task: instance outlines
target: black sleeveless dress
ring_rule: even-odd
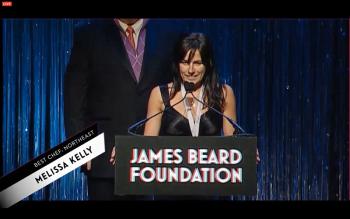
[[[172,107],[163,113],[161,123],[160,136],[191,136],[190,126],[187,118],[173,108]],[[200,121],[199,132],[199,136],[220,136],[223,124],[223,120],[222,116],[213,111],[209,109],[208,111],[201,115]],[[171,196],[161,195],[159,196],[154,196],[154,200],[218,200],[229,200],[231,197],[205,196],[198,196],[192,195],[184,196],[186,195],[176,196]],[[161,94],[165,107],[170,106],[169,93],[167,84],[159,87]],[[215,109],[219,109],[217,106]],[[182,102],[178,104],[183,104]]]
[[[172,107],[163,113],[161,123],[160,136],[192,136],[191,132],[189,122],[187,118],[177,111]],[[223,117],[214,111],[209,109],[208,111],[201,115],[199,129],[199,136],[220,136],[223,124]],[[165,107],[169,107],[170,105],[168,86],[164,85],[160,86],[160,90],[161,94]],[[215,109],[219,109],[216,106]],[[183,104],[182,102],[178,104]]]

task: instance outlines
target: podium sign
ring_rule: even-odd
[[[173,136],[169,137],[162,136],[156,137],[144,136],[140,137],[128,136],[116,136],[115,195],[256,195],[257,190],[256,169],[256,148],[257,140],[255,136],[249,136],[209,137],[205,136],[201,137],[177,137]]]

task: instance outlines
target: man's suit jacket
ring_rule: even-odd
[[[127,135],[128,126],[146,117],[148,99],[152,88],[159,84],[167,83],[171,78],[170,67],[170,61],[173,42],[172,35],[161,32],[150,20],[146,27],[146,33],[145,48],[139,84],[135,81],[132,68],[122,41],[119,30],[113,20],[105,20],[79,28],[75,33],[70,59],[65,76],[64,96],[65,128],[67,138],[95,123],[98,124],[99,133],[104,132],[105,136],[106,152],[92,160],[92,170],[88,173],[93,177],[114,177],[114,167],[108,162],[114,142],[114,135]]]

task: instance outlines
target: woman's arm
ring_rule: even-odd
[[[163,110],[164,107],[161,95],[159,86],[156,86],[151,92],[150,97],[148,103],[147,118],[148,118],[157,113]],[[160,131],[162,114],[159,114],[151,119],[145,124],[144,135],[147,136],[158,136]]]
[[[237,121],[236,114],[236,103],[234,93],[231,87],[230,86],[225,84],[223,87],[224,96],[225,101],[224,105],[223,114],[228,117],[235,121]],[[225,136],[229,136],[234,134],[235,129],[229,122],[226,118],[223,118],[223,131]]]

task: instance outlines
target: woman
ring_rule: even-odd
[[[200,33],[192,33],[181,38],[175,49],[173,64],[173,82],[163,86],[158,86],[153,89],[149,99],[147,117],[154,115],[161,112],[166,109],[160,116],[156,116],[148,121],[145,126],[144,135],[151,136],[156,136],[160,135],[167,136],[187,136],[221,135],[223,130],[224,136],[233,135],[235,128],[230,124],[226,118],[207,107],[209,106],[214,108],[233,120],[236,121],[236,110],[235,97],[232,88],[228,85],[219,83],[217,73],[214,66],[213,50],[206,36]],[[189,82],[194,84],[194,90],[192,94],[186,94],[184,86],[184,82]]]
[[[147,121],[144,131],[144,135],[149,136],[196,136],[223,135],[227,136],[231,135],[235,132],[235,128],[230,124],[226,118],[206,106],[209,106],[219,111],[227,117],[236,121],[236,108],[235,97],[232,88],[228,85],[219,83],[217,73],[214,66],[213,50],[206,36],[200,33],[192,33],[183,37],[176,46],[173,63],[173,82],[163,86],[158,86],[153,89],[150,95],[148,106],[147,118],[152,118]],[[205,103],[202,104],[184,91],[184,82],[189,82],[194,84],[193,96]],[[114,166],[115,158],[115,150],[113,150],[110,161]],[[258,149],[257,151],[257,163],[260,161]]]

